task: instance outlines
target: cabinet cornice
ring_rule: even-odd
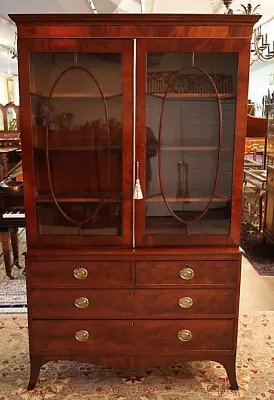
[[[17,24],[39,25],[43,24],[47,25],[49,24],[56,25],[56,22],[74,25],[85,24],[89,23],[95,25],[101,25],[105,24],[114,25],[164,25],[166,24],[199,26],[204,25],[206,26],[211,25],[245,25],[252,26],[260,19],[261,15],[244,15],[194,14],[125,14],[53,14],[9,14],[9,17]]]

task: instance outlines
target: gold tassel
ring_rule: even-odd
[[[139,177],[139,162],[137,162],[136,165],[136,173],[137,177],[136,182],[134,187],[133,198],[133,199],[138,200],[144,199],[143,198],[143,196],[140,182]]]

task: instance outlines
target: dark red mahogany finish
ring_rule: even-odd
[[[241,256],[239,249],[241,214],[241,196],[249,66],[250,42],[253,26],[260,17],[239,15],[61,15],[10,15],[18,27],[19,72],[20,76],[20,121],[22,138],[27,236],[28,247],[26,259],[31,374],[28,390],[35,387],[41,365],[49,361],[59,359],[96,363],[101,365],[137,368],[159,366],[193,360],[213,360],[223,364],[226,369],[232,389],[238,389],[235,371]],[[147,52],[200,53],[238,53],[235,132],[234,145],[231,221],[229,234],[211,235],[201,234],[145,235],[145,200],[136,201],[133,208],[133,174],[132,165],[135,160],[140,161],[140,179],[145,183],[146,107],[146,56]],[[122,185],[122,226],[120,235],[74,235],[39,234],[37,227],[35,179],[38,168],[42,177],[47,181],[47,168],[34,162],[31,101],[30,53],[119,53],[123,54],[122,73],[122,154],[121,163]],[[64,172],[61,167],[56,173],[55,180],[62,182]],[[134,63],[136,67],[136,103],[134,99]],[[132,158],[135,132],[136,158]],[[136,39],[136,61],[132,39]],[[214,87],[216,100],[220,106],[219,95]],[[58,202],[58,195],[54,192],[54,201]],[[223,120],[217,122],[222,130]],[[37,160],[46,160],[45,154]],[[108,158],[113,157],[107,148]],[[46,152],[50,151],[48,142]]]

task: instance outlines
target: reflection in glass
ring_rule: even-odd
[[[31,97],[36,190],[37,200],[38,230],[40,234],[54,233],[59,234],[86,234],[121,235],[122,163],[122,59],[120,54],[101,54],[83,53],[75,55],[71,53],[41,54],[31,54]],[[54,221],[59,228],[53,229]]]
[[[157,64],[151,52],[147,58],[147,125],[155,133],[157,155],[150,159],[147,168],[152,171],[146,198],[146,234],[228,234],[230,227],[234,133],[237,80],[237,54],[232,53],[214,54],[201,53],[195,54],[195,68],[182,69],[187,66],[191,66],[191,53],[157,53]],[[221,95],[218,103],[215,89]]]
[[[78,202],[72,203],[62,203],[62,208],[67,215],[76,220],[83,220],[96,213],[99,207],[100,211],[96,214],[94,218],[81,226],[79,231],[78,228],[75,224],[71,224],[67,219],[63,217],[53,203],[37,203],[37,216],[38,220],[39,234],[50,235],[75,235],[79,234],[84,235],[121,235],[121,226],[120,222],[121,218],[121,203],[113,202],[104,203],[103,206],[100,202],[94,203]]]
[[[172,216],[166,207],[163,200],[160,197],[147,200],[149,213],[147,214],[146,221],[146,234],[202,234],[229,234],[230,226],[231,200],[220,200],[220,198],[214,198],[210,207],[204,217],[194,222],[189,223],[187,229],[187,225],[180,222]],[[181,202],[175,202],[169,199],[169,206],[176,215],[182,219],[191,221],[192,220],[200,215],[202,210],[204,210],[209,201],[200,201],[191,199],[192,207],[184,207]]]

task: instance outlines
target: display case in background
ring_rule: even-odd
[[[263,231],[265,239],[267,238],[272,242],[274,242],[274,104],[270,104],[266,106],[267,118],[267,129],[266,133],[265,154],[265,167],[267,171],[266,190],[265,208],[264,227]]]

